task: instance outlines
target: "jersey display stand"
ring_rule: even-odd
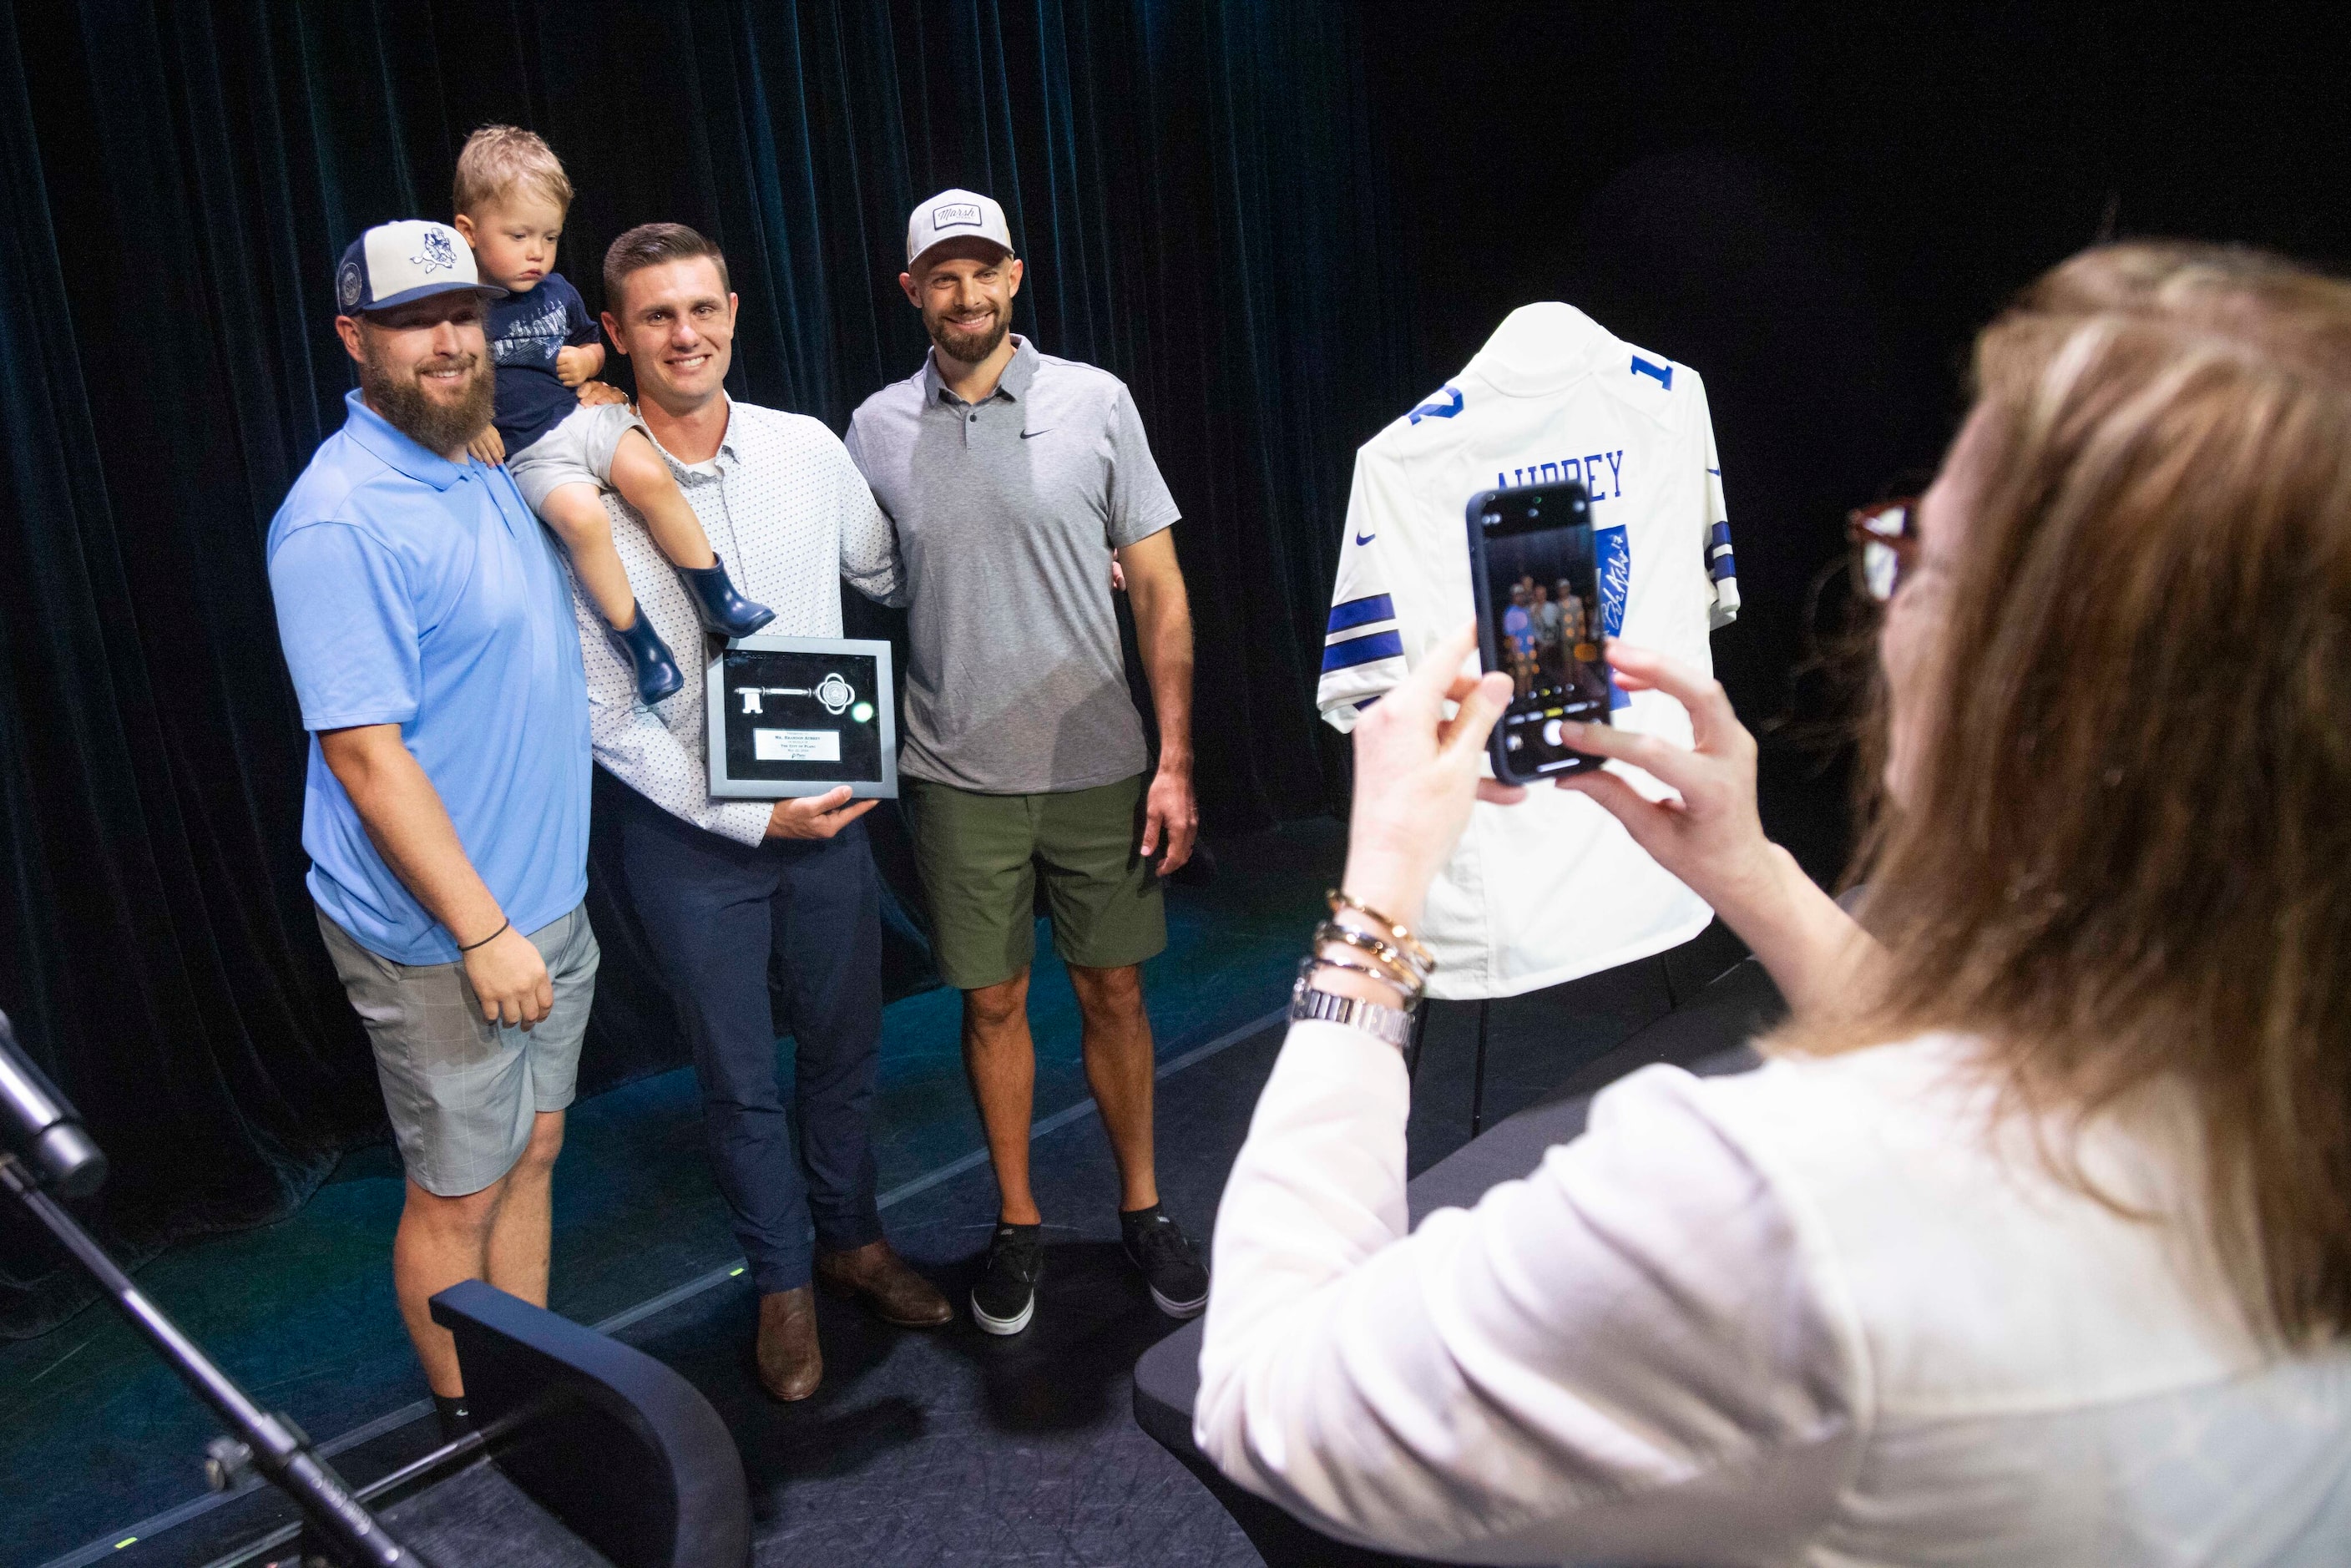
[[[1329,617],[1316,705],[1334,728],[1351,731],[1362,705],[1376,699],[1474,613],[1463,507],[1482,490],[1578,481],[1590,497],[1604,631],[1711,673],[1710,632],[1735,617],[1740,593],[1705,383],[1695,369],[1621,340],[1573,307],[1552,301],[1515,309],[1464,370],[1359,450]],[[1427,995],[1446,1003],[1512,997],[1658,954],[1695,936],[1712,917],[1704,903],[1655,862],[1597,803],[1575,792],[1539,789],[1513,807],[1478,803],[1461,840],[1431,887],[1418,933],[1439,959]],[[1661,692],[1615,693],[1612,723],[1688,745],[1688,715]],[[1653,799],[1664,790],[1645,774],[1616,768]]]
[[[1489,1053],[1491,998],[1479,998],[1477,1003],[1476,1041],[1473,1063],[1470,1134],[1474,1139],[1483,1131],[1483,1101]],[[1425,1040],[1432,1006],[1426,999],[1415,1011],[1405,1057],[1408,1082],[1416,1082],[1425,1047]]]

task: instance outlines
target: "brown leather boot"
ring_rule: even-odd
[[[824,1372],[811,1286],[761,1295],[755,1357],[758,1378],[767,1394],[778,1401],[794,1402],[807,1398],[816,1391]]]
[[[940,1326],[952,1320],[953,1310],[944,1295],[893,1252],[885,1239],[841,1252],[818,1252],[815,1263],[816,1278],[839,1293],[863,1300],[884,1322],[900,1327],[925,1328]]]

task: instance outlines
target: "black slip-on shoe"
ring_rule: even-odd
[[[1162,1312],[1182,1320],[1202,1312],[1207,1301],[1208,1274],[1178,1224],[1155,1204],[1148,1209],[1120,1213],[1123,1248],[1127,1258],[1144,1277],[1155,1303]]]
[[[1035,1309],[1036,1283],[1041,1273],[1041,1224],[998,1224],[996,1228],[981,1279],[972,1291],[970,1302],[975,1322],[985,1332],[1000,1337],[1019,1333],[1029,1324]]]

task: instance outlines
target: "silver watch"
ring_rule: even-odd
[[[1308,976],[1302,976],[1294,984],[1289,1015],[1290,1021],[1315,1020],[1333,1022],[1364,1030],[1402,1051],[1408,1046],[1412,1029],[1411,1013],[1357,998],[1339,995],[1315,988]]]

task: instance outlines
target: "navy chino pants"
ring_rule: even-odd
[[[813,1274],[810,1230],[827,1251],[854,1249],[883,1236],[876,1205],[876,1167],[869,1131],[882,1014],[879,883],[862,821],[830,841],[770,841],[750,847],[683,821],[631,792],[623,820],[622,857],[631,895],[693,1049],[710,1157],[759,1294],[808,1286]],[[770,961],[780,968],[794,1046],[794,1092],[784,1093],[768,985]]]

